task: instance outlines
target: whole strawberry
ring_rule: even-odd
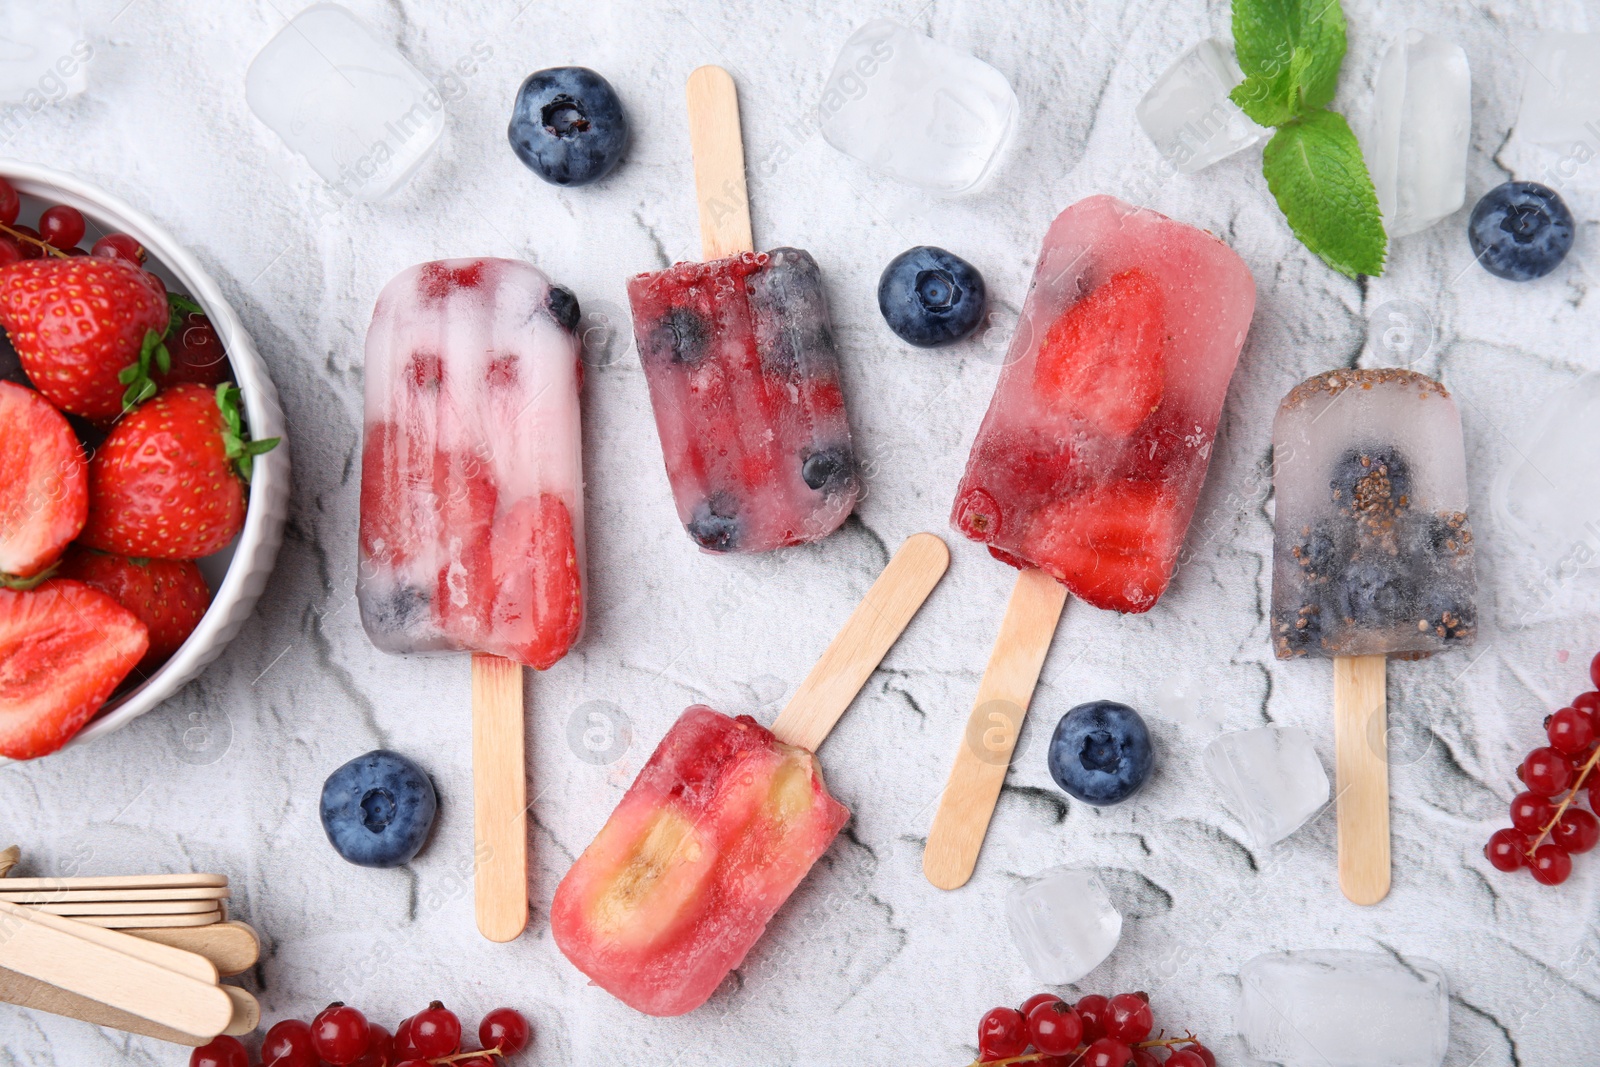
[[[115,418],[149,391],[145,384],[150,361],[169,325],[170,312],[165,294],[156,290],[136,266],[97,256],[51,257],[16,262],[0,269],[0,318],[29,378],[41,393],[63,411],[101,422]]]
[[[79,542],[89,547],[126,556],[168,559],[196,559],[218,551],[236,536],[244,523],[245,491],[253,457],[276,447],[278,438],[252,442],[244,437],[238,409],[239,390],[229,382],[215,388],[194,384],[174,385],[140,406],[117,424],[89,463],[89,515]]]
[[[156,559],[135,559],[74,546],[64,559],[58,577],[77,580],[102,591],[140,619],[148,630],[149,646],[136,668],[145,675],[151,674],[180,648],[200,622],[211,601],[211,593],[197,565],[191,561]]]

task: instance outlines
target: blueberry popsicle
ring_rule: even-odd
[[[479,928],[494,941],[515,937],[526,923],[525,798],[521,664],[543,670],[560,660],[579,636],[583,620],[583,515],[576,299],[530,264],[502,259],[458,259],[426,263],[402,271],[381,291],[367,337],[365,371],[366,402],[357,591],[362,621],[374,644],[390,652],[471,651],[473,656],[474,752],[479,846],[491,850],[477,871]]]
[[[1349,900],[1373,904],[1386,895],[1391,881],[1386,732],[1386,656],[1414,658],[1472,643],[1476,633],[1475,578],[1461,427],[1455,404],[1441,382],[1401,369],[1341,369],[1315,376],[1291,390],[1280,406],[1273,428],[1275,517],[1271,637],[1278,658],[1333,657],[1340,885]]]
[[[818,266],[809,253],[789,247],[754,253],[746,198],[736,92],[729,74],[717,67],[701,67],[690,76],[688,94],[705,263],[680,263],[666,270],[634,276],[628,284],[636,341],[649,387],[667,471],[679,517],[692,539],[707,552],[759,552],[818,540],[835,530],[855,508],[859,483],[829,313]]]
[[[923,870],[933,885],[952,890],[970,878],[1022,722],[1068,591],[1094,606],[1126,613],[1148,612],[1167,588],[1202,487],[1223,402],[1253,314],[1256,290],[1248,267],[1232,249],[1210,233],[1104,195],[1087,198],[1061,212],[1049,231],[1000,377],[956,494],[951,521],[956,528],[1020,572],[929,837]]]

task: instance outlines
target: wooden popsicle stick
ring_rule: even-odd
[[[730,74],[721,67],[708,65],[695,69],[688,78],[686,89],[690,135],[704,260],[715,260],[754,250],[746,181],[737,89]]]
[[[57,891],[215,887],[228,886],[227,876],[214,874],[156,874],[152,875],[80,877],[66,878],[6,878],[0,885],[6,892],[37,891]]]
[[[205,901],[212,902],[230,898],[231,890],[226,887],[197,887],[191,888],[156,889],[24,891],[16,891],[0,887],[0,899],[19,904],[37,904],[105,902],[172,901]]]
[[[218,986],[107,947],[43,921],[32,911],[15,905],[0,903],[0,966],[7,969],[195,1037],[213,1038],[228,1026],[234,1012],[232,1001]]]
[[[153,942],[183,949],[203,956],[215,965],[222,978],[246,972],[260,960],[260,940],[253,928],[241,921],[215,923],[207,926],[183,928],[125,928],[122,933]]]
[[[972,875],[1024,718],[1066,600],[1066,588],[1040,569],[1022,570],[1014,588],[925,846],[923,867],[926,878],[937,887],[948,890],[962,887]]]
[[[482,935],[491,941],[506,942],[517,938],[526,927],[528,914],[527,841],[527,790],[522,665],[498,656],[476,653],[472,654],[474,806],[474,837],[476,865],[475,906],[477,924]]]
[[[85,915],[73,916],[74,921],[109,929],[203,927],[223,922],[224,916],[220,910],[190,915]]]
[[[114,902],[62,900],[58,898],[52,902],[35,904],[8,900],[42,912],[68,916],[98,916],[187,915],[218,912],[218,900],[118,901]]]
[[[20,861],[20,846],[12,845],[0,851],[0,879],[5,878],[8,874]]]
[[[1382,900],[1390,890],[1391,872],[1388,766],[1386,743],[1386,659],[1384,655],[1334,658],[1334,707],[1336,758],[1336,808],[1340,886],[1347,899],[1368,906]]]
[[[120,931],[102,928],[70,918],[33,911],[30,917],[33,921],[147,962],[158,965],[211,985],[217,984],[220,974],[215,965],[202,955],[179,948],[147,941]]]
[[[0,1002],[57,1015],[176,1044],[197,1047],[212,1039],[184,1033],[5,968],[0,968]]]
[[[895,554],[772,725],[772,732],[780,741],[815,752],[947,570],[950,555],[942,539],[928,532],[912,535]]]
[[[251,1033],[260,1025],[261,1015],[260,1005],[257,999],[247,991],[234,986],[223,985],[219,986],[229,998],[233,1006],[233,1015],[227,1027],[223,1030],[224,1034],[236,1037]]]

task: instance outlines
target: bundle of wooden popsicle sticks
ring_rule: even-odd
[[[15,848],[0,852],[0,1001],[190,1046],[203,1045],[219,1034],[242,1035],[259,1026],[260,1006],[249,992],[219,981],[253,967],[259,956],[259,940],[252,927],[226,918],[227,877],[205,874],[58,878],[5,878],[18,857]]]

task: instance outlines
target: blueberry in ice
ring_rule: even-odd
[[[524,81],[517,95],[508,132],[510,144],[522,162],[547,182],[563,186],[588,184],[603,177],[615,167],[627,144],[628,122],[618,96],[603,76],[584,67],[557,67],[535,72]]]
[[[1468,640],[1475,634],[1475,619],[1472,597],[1446,583],[1429,589],[1423,597],[1418,623],[1419,631],[1428,632],[1446,640]]]
[[[1409,464],[1404,455],[1391,444],[1346,450],[1335,465],[1330,484],[1333,500],[1342,509],[1351,509],[1364,514],[1396,511],[1408,506],[1411,489]]]
[[[1406,560],[1379,549],[1359,555],[1350,561],[1339,580],[1336,596],[1342,616],[1358,625],[1370,626],[1391,624],[1402,620],[1412,613],[1415,599],[1415,586]]]
[[[645,340],[641,360],[665,363],[695,364],[709,354],[710,326],[700,314],[688,308],[673,308],[661,318]]]
[[[1132,708],[1117,702],[1100,700],[1078,705],[1065,714],[1055,728],[1048,750],[1048,766],[1052,777],[1061,788],[1075,798],[1097,806],[1116,804],[1128,798],[1143,785],[1153,767],[1153,750],[1149,733],[1141,716]]]
[[[854,462],[852,450],[842,447],[812,451],[803,460],[801,470],[803,480],[811,490],[834,493],[850,487],[854,480]]]
[[[1344,552],[1339,525],[1329,522],[1322,522],[1305,532],[1299,543],[1291,546],[1291,553],[1300,565],[1308,578],[1328,578],[1336,574]]]
[[[970,334],[982,321],[986,304],[986,288],[981,274],[967,261],[939,247],[916,246],[893,258],[881,275],[878,290],[879,309],[891,330],[908,343],[920,347],[931,347],[958,340]]]
[[[717,492],[697,505],[686,528],[691,537],[705,550],[715,552],[731,551],[736,548],[741,530],[741,524],[736,503],[731,493]]]
[[[437,805],[435,790],[427,774],[409,758],[384,748],[356,757],[333,772],[323,786],[320,808],[322,824],[333,848],[348,862],[365,867],[388,868],[406,864],[420,850],[434,821]]]
[[[1547,275],[1559,265],[1571,248],[1575,230],[1573,217],[1561,197],[1551,189],[1537,182],[1506,182],[1488,192],[1474,208],[1469,221],[1468,234],[1473,253],[1482,266],[1497,277],[1514,281],[1528,281]]]
[[[561,286],[552,286],[547,297],[547,306],[555,320],[570,332],[575,331],[581,315],[581,309],[575,295]]]
[[[401,585],[385,590],[375,590],[359,599],[360,614],[365,630],[380,642],[386,637],[402,638],[431,621],[432,609],[428,593],[413,586]]]

